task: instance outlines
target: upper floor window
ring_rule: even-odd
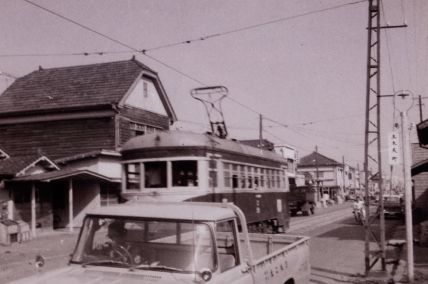
[[[143,95],[146,99],[149,95],[148,87],[148,83],[147,81],[143,81]]]
[[[157,128],[143,124],[138,123],[134,122],[130,122],[130,126],[129,124],[130,129],[136,131],[134,132],[135,136],[137,136],[146,134],[156,132]]]

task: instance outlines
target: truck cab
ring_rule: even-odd
[[[99,283],[262,283],[307,283],[309,277],[308,238],[293,236],[274,236],[267,234],[255,234],[251,237],[244,225],[241,232],[237,231],[241,224],[245,224],[245,217],[240,209],[232,204],[210,203],[152,202],[131,202],[97,210],[86,215],[74,252],[71,257],[68,267],[51,272],[41,273],[29,279],[24,279],[16,283]]]

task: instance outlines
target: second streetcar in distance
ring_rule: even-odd
[[[122,195],[127,199],[146,200],[232,202],[243,210],[248,222],[249,229],[254,232],[284,232],[289,226],[289,216],[288,199],[289,189],[286,177],[287,165],[287,160],[273,152],[243,144],[235,140],[223,139],[208,133],[204,134],[182,131],[167,131],[153,133],[133,138],[126,143],[122,149],[123,176]]]

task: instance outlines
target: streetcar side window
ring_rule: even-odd
[[[209,187],[212,188],[216,188],[218,184],[217,181],[217,162],[218,161],[210,159],[212,160],[209,160]]]
[[[231,171],[231,164],[229,163],[223,163],[224,175],[224,186],[228,188],[230,188],[232,185],[231,174],[230,169]]]
[[[188,160],[190,161],[172,161],[172,185],[175,186],[191,187],[196,186],[198,185],[197,168],[197,161],[193,160]]]
[[[141,174],[140,168],[140,164],[138,163],[131,163],[125,165],[125,169],[126,189],[129,190],[139,190],[140,188],[140,172]]]
[[[145,183],[145,188],[166,188],[167,186],[167,163],[165,162],[145,162],[144,165],[145,173],[144,177]]]
[[[265,170],[266,169],[262,168],[260,170],[260,186],[263,188],[265,185]]]
[[[242,165],[240,167],[241,184],[240,188],[246,188],[246,180],[245,171],[245,167],[246,166]]]

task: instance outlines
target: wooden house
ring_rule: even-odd
[[[134,136],[152,132],[166,130],[177,118],[163,86],[156,72],[137,60],[131,60],[76,66],[45,69],[41,68],[16,80],[0,97],[0,178],[2,182],[0,199],[12,199],[15,206],[11,218],[20,219],[31,223],[34,234],[37,227],[48,228],[74,227],[79,225],[86,210],[119,201],[121,169],[119,149],[126,141]]]

